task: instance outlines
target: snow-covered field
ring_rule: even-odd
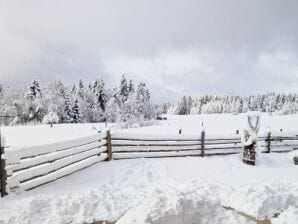
[[[256,219],[270,219],[273,224],[297,224],[298,216],[298,167],[293,164],[293,157],[297,152],[282,154],[264,154],[259,156],[256,166],[243,165],[240,155],[204,157],[123,160],[100,163],[63,179],[28,192],[8,196],[0,200],[0,224],[17,223],[27,224],[32,223],[91,223],[95,221],[117,221],[117,224],[143,223],[158,224],[185,224],[200,223],[220,224],[224,223],[235,224],[255,223],[256,222],[237,212],[242,212]],[[135,129],[121,130],[124,132],[164,134],[176,134],[181,127],[184,133],[200,133],[203,120],[206,133],[219,134],[229,134],[240,128],[243,121],[243,115],[204,115],[202,116],[173,116],[159,125]],[[80,125],[62,125],[51,128],[42,126],[34,127],[11,127],[3,128],[3,132],[7,137],[8,144],[13,146],[28,145],[37,138],[40,143],[74,138],[93,134],[97,131],[88,124]],[[298,131],[298,115],[276,116],[262,115],[261,131],[267,131],[268,125],[271,130]],[[35,128],[35,136],[30,136]],[[236,211],[224,208],[229,207]]]
[[[182,130],[182,134],[196,134],[200,135],[202,123],[203,123],[206,134],[223,134],[227,135],[231,134],[235,134],[236,130],[240,130],[245,119],[245,114],[234,115],[230,114],[207,114],[204,115],[168,116],[168,120],[164,121],[161,121],[159,125],[148,126],[140,128],[123,129],[121,132],[129,133],[158,134],[156,135],[167,134],[178,134],[180,128]],[[6,138],[7,145],[12,146],[27,146],[52,143],[92,135],[105,128],[105,124],[62,124],[54,125],[53,129],[49,125],[27,126],[20,126],[2,127],[2,132]],[[267,132],[269,129],[273,131],[279,131],[282,129],[283,132],[294,131],[298,131],[298,115],[282,115],[284,116],[274,115],[270,116],[264,113],[261,118],[261,132]],[[108,127],[115,128],[113,124],[108,124]]]
[[[202,115],[186,115],[184,116],[168,115],[168,120],[162,121],[161,125],[150,126],[136,129],[133,128],[124,130],[124,132],[130,132],[135,133],[136,131],[139,133],[150,134],[154,133],[163,134],[178,134],[179,129],[181,129],[183,134],[199,134],[202,129],[202,123],[203,123],[206,134],[216,135],[221,134],[227,135],[231,134],[235,134],[236,130],[241,130],[247,114],[240,114],[236,115],[230,114],[204,114]],[[280,130],[288,132],[291,131],[298,131],[298,115],[286,115],[282,116],[278,115],[273,115],[271,116],[264,112],[261,116],[261,123],[260,132],[265,134],[268,130],[275,131],[280,131]]]
[[[64,141],[75,139],[92,135],[96,134],[100,130],[104,129],[106,126],[104,123],[92,124],[88,123],[86,124],[58,124],[51,127],[48,125],[40,125],[32,126],[34,125],[22,126],[7,126],[1,127],[2,133],[6,139],[6,144],[9,146],[28,146],[46,144]],[[112,124],[108,124],[107,123],[107,127],[112,127]]]

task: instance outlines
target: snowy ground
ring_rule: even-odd
[[[202,122],[203,123],[206,134],[213,134],[211,135],[223,134],[227,135],[231,134],[235,134],[236,130],[240,130],[245,120],[246,114],[232,115],[234,114],[206,114],[202,115],[189,115],[181,116],[169,115],[167,120],[161,122],[161,125],[150,126],[137,129],[138,132],[139,133],[143,133],[174,134],[178,134],[179,129],[181,129],[183,134],[199,134],[201,131]],[[298,115],[273,115],[271,116],[264,112],[261,116],[261,123],[260,132],[264,133],[268,131],[268,130],[279,131],[282,129],[282,131],[298,131]],[[135,133],[136,129],[130,128],[122,131]]]
[[[34,125],[22,126],[9,126],[1,127],[2,133],[6,138],[6,144],[9,146],[27,146],[38,145],[70,140],[82,137],[84,137],[96,134],[98,131],[104,129],[106,126],[104,123],[99,123],[93,124],[88,123],[84,124],[58,124],[51,127],[48,125],[40,125],[32,126]],[[107,127],[113,127],[112,123],[107,125]]]
[[[155,224],[189,224],[256,223],[234,211],[228,210],[222,207],[229,207],[261,220],[267,218],[271,220],[273,224],[297,224],[298,216],[298,166],[294,165],[292,158],[298,152],[292,152],[285,154],[277,154],[261,155],[255,167],[243,164],[239,155],[208,157],[121,160],[101,163],[55,182],[28,192],[23,192],[18,195],[11,195],[0,200],[0,224],[7,224],[22,223],[26,224],[41,223],[47,224],[58,223],[89,223],[102,220],[117,221],[117,224],[140,224],[144,223]],[[187,133],[199,133],[202,119],[207,132],[214,134],[233,133],[240,127],[243,119],[242,115],[205,115],[201,116],[191,116],[171,117],[159,125],[135,129],[121,130],[125,132],[152,133],[157,134],[175,134],[180,127]],[[56,130],[41,126],[37,127],[8,127],[3,130],[7,137],[9,145],[29,145],[35,138],[40,142],[46,142],[93,134],[96,130],[88,124],[73,126],[62,125],[56,126]],[[262,115],[262,129],[267,130],[269,123],[271,129],[276,130],[281,128],[287,131],[298,130],[298,116],[274,116]],[[31,130],[35,130],[35,137],[31,137]],[[278,218],[272,218],[278,214]]]
[[[12,195],[0,200],[0,224],[25,223],[89,223],[100,220],[118,220],[117,224],[143,223],[162,224],[169,223],[173,224],[210,223],[214,224],[229,223],[254,223],[235,212],[227,210],[220,206],[230,207],[259,219],[269,218],[275,224],[296,224],[298,219],[298,168],[292,162],[293,153],[287,154],[272,154],[260,157],[257,166],[249,166],[242,163],[239,155],[234,155],[223,157],[148,159],[125,160],[101,163],[58,181],[28,192],[24,192],[19,195]],[[282,213],[277,219],[272,217],[277,213]]]
[[[178,134],[179,129],[182,128],[182,134],[196,134],[200,135],[202,122],[203,122],[206,134],[223,134],[227,135],[231,134],[235,134],[236,130],[240,130],[244,120],[245,114],[234,115],[230,114],[208,114],[204,115],[168,116],[168,120],[161,121],[159,125],[156,125],[139,128],[123,129],[122,132],[126,132],[150,134]],[[27,126],[22,126],[2,127],[2,134],[6,136],[7,145],[12,146],[27,146],[51,143],[83,137],[96,134],[98,130],[105,128],[105,124],[90,124],[62,124],[54,125],[53,129],[49,125]],[[298,115],[282,115],[284,116],[274,115],[262,114],[261,121],[261,132],[265,132],[269,129],[276,131],[280,131],[281,128],[284,131],[298,131]],[[108,124],[108,127],[115,129],[115,125]]]

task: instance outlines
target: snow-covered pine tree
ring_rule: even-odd
[[[105,111],[107,102],[107,98],[108,98],[105,88],[105,84],[103,80],[101,79],[97,79],[94,84],[93,88],[93,92],[95,95],[96,99],[96,103],[100,108],[103,112]]]
[[[77,92],[77,96],[82,99],[85,97],[85,88],[82,80],[80,78]]]
[[[64,99],[64,113],[62,117],[63,123],[69,123],[73,120],[71,119],[72,117],[72,111],[71,109],[69,97],[67,92],[65,92]]]
[[[39,82],[37,80],[33,80],[35,81],[32,81],[31,85],[28,87],[27,96],[29,99],[34,100],[38,97],[41,97],[41,91]]]
[[[181,98],[180,99],[178,103],[178,114],[181,115],[186,115],[188,110],[187,105],[187,98],[188,97],[184,96]]]
[[[187,114],[190,114],[190,112],[193,106],[193,100],[191,96],[188,96],[187,101]]]
[[[57,114],[59,118],[59,122],[60,121],[64,123],[65,112],[65,100],[66,88],[63,83],[59,80],[50,83],[44,88],[43,92],[42,103],[46,112],[45,114],[48,114],[51,110]]]
[[[129,88],[128,86],[129,93],[133,93],[135,91],[133,83],[133,82],[130,78],[129,84]]]
[[[80,121],[80,114],[79,103],[78,99],[76,99],[72,108],[72,117],[71,122],[74,123],[79,123]]]
[[[107,121],[111,122],[115,122],[122,119],[119,119],[120,114],[121,110],[119,106],[119,103],[116,97],[115,98],[116,93],[114,92],[113,96],[108,100],[106,107],[106,117]],[[116,91],[118,90],[113,90]]]
[[[145,119],[150,119],[153,115],[151,110],[152,110],[151,106],[150,97],[150,93],[148,89],[146,87],[145,83],[143,83],[141,82],[138,86],[137,88],[136,95],[138,107],[139,109],[139,113],[143,115]]]
[[[120,102],[123,103],[127,100],[129,94],[129,90],[126,78],[125,79],[125,75],[122,75],[122,77],[120,83],[119,89],[118,96]]]
[[[27,114],[28,112],[28,117],[30,121],[39,122],[41,122],[43,117],[45,113],[45,111],[43,107],[42,100],[41,102],[42,95],[39,82],[36,80],[34,80],[28,88],[27,93],[27,99],[29,100],[28,105]]]

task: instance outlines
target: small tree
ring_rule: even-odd
[[[59,118],[56,112],[55,112],[51,109],[50,109],[48,114],[45,115],[43,119],[43,124],[50,124],[51,127],[53,127],[53,124],[57,124],[59,122]]]

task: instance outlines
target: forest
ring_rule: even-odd
[[[172,104],[168,103],[164,104],[162,109],[164,113],[176,115],[187,115],[189,114],[194,115],[199,114],[222,113],[244,113],[248,111],[256,111],[280,114],[281,115],[298,113],[298,93],[291,93],[287,94],[283,93],[276,93],[272,92],[272,93],[261,94],[257,95],[242,96],[238,96],[228,95],[224,96],[206,95],[198,97],[184,96],[180,98],[176,104]]]
[[[127,80],[123,74],[119,86],[112,88],[107,88],[103,79],[97,79],[92,83],[85,85],[82,80],[70,87],[65,85],[59,79],[42,87],[38,80],[34,80],[27,88],[23,88],[5,87],[0,84],[0,114],[2,123],[12,125],[30,123],[71,123],[94,122],[126,122],[135,123],[150,119],[154,117],[154,108],[150,98],[150,93],[145,83],[142,82],[135,86],[132,80]]]
[[[284,115],[298,113],[298,93],[270,93],[246,96],[232,95],[219,96],[215,95],[205,95],[197,97],[187,96],[180,97],[177,103],[165,103],[161,105],[154,105],[151,100],[151,94],[145,83],[141,82],[135,86],[133,80],[128,80],[123,74],[122,76],[119,85],[112,88],[107,87],[103,79],[97,79],[93,82],[86,85],[81,79],[78,83],[71,86],[67,86],[60,80],[54,81],[42,87],[38,80],[34,80],[25,88],[18,88],[0,85],[0,123],[7,125],[28,124],[32,123],[36,124],[41,123],[49,124],[58,123],[69,123],[120,122],[125,123],[129,126],[136,124],[140,124],[144,121],[153,119],[162,113],[172,115],[190,115],[220,113],[244,113],[248,111],[256,111],[272,113]]]

